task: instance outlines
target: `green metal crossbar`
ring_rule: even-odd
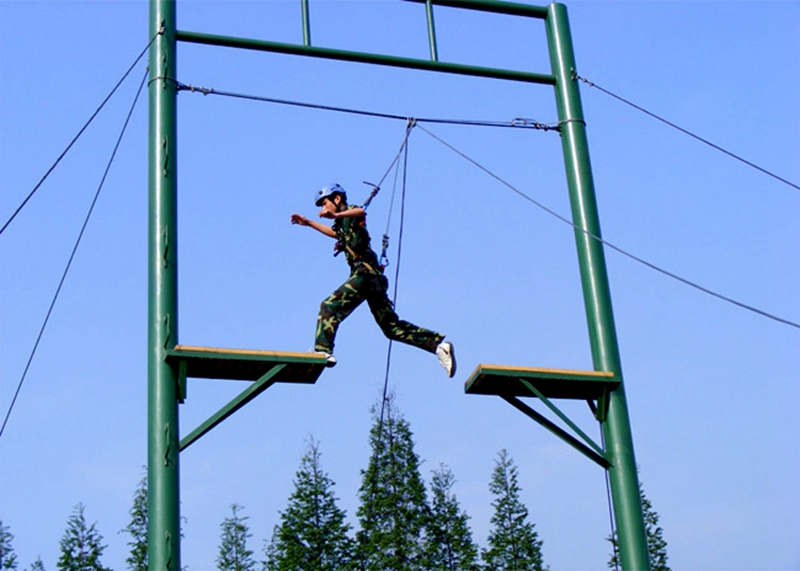
[[[175,37],[180,42],[235,48],[344,61],[364,63],[411,69],[443,72],[453,74],[508,80],[538,84],[555,85],[556,81],[554,75],[491,68],[394,56],[318,47],[261,40],[184,31],[178,30]]]
[[[508,15],[528,17],[540,19],[546,19],[549,14],[549,7],[526,4],[493,0],[404,0],[412,2],[425,3],[429,2],[434,5],[442,6]]]

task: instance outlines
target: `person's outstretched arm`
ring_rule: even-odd
[[[309,219],[299,214],[291,214],[291,223],[310,227],[325,235],[334,238],[338,237],[331,227]]]
[[[325,209],[323,209],[318,215],[323,218],[333,219],[344,218],[360,218],[366,216],[366,211],[361,207],[353,207],[349,209],[339,212],[335,212]]]

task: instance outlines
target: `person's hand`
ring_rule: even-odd
[[[323,218],[332,219],[336,219],[337,217],[337,213],[333,211],[326,208],[323,208],[319,213],[319,217]]]
[[[291,215],[291,223],[294,224],[298,224],[302,226],[308,226],[309,224],[309,220],[305,217],[299,214],[295,214],[297,213]]]

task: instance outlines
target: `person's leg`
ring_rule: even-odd
[[[371,311],[376,321],[385,335],[390,339],[405,343],[422,349],[432,353],[436,353],[437,348],[444,338],[443,335],[399,319],[387,295],[387,289],[388,283],[385,276],[371,276],[371,288],[366,294],[366,298]]]
[[[348,280],[321,303],[318,318],[315,339],[315,351],[332,354],[336,333],[341,322],[348,316],[363,302],[364,298],[361,290],[362,286],[363,276],[353,275]]]

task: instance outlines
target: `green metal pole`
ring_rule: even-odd
[[[429,40],[431,60],[434,61],[438,61],[438,51],[436,38],[433,8],[431,0],[427,0],[426,5],[426,13],[428,29]]]
[[[302,16],[303,36],[303,46],[311,46],[310,21],[310,16],[308,0],[301,0],[301,12]]]
[[[609,472],[614,511],[619,543],[622,568],[626,571],[644,571],[650,568],[631,430],[627,408],[605,259],[602,244],[588,234],[599,238],[601,234],[580,95],[574,75],[575,63],[566,5],[555,3],[548,6],[547,30],[552,70],[556,80],[556,94],[573,220],[577,227],[575,231],[585,305],[595,370],[613,372],[619,376],[620,384],[610,395],[607,419],[603,424],[607,453],[611,461]]]
[[[178,380],[175,372],[165,359],[167,350],[177,344],[177,251],[176,204],[177,192],[176,169],[176,85],[172,79],[176,74],[175,0],[150,0],[150,36],[160,34],[150,49],[149,120],[149,143],[148,322],[148,551],[150,571],[180,571],[179,450],[178,405]]]

